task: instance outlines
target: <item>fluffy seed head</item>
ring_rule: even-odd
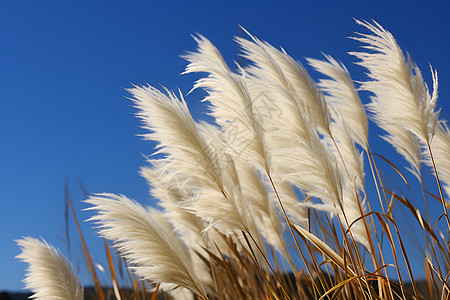
[[[318,85],[327,95],[326,97],[327,103],[330,108],[330,112],[334,119],[338,113],[345,120],[351,133],[352,138],[362,147],[367,150],[368,136],[368,122],[365,110],[357,91],[346,67],[341,63],[337,61],[329,55],[325,55],[326,61],[311,59],[307,61],[318,71],[332,79],[321,79]]]
[[[368,76],[371,80],[362,84],[361,88],[374,93],[376,97],[371,98],[372,102],[368,106],[373,115],[374,120],[379,124],[394,124],[412,132],[424,143],[431,142],[438,114],[435,110],[437,99],[437,73],[432,70],[433,80],[433,93],[430,94],[427,86],[424,82],[420,69],[414,64],[409,56],[406,60],[401,49],[390,32],[377,23],[371,24],[367,22],[356,21],[357,23],[367,28],[373,34],[361,34],[353,39],[364,43],[364,48],[372,52],[352,52],[351,54],[362,60],[357,63],[369,70]]]
[[[322,133],[329,133],[329,128],[330,118],[326,104],[323,95],[309,75],[305,68],[291,57],[284,51],[280,51],[266,42],[261,41],[255,37],[248,33],[252,41],[241,38],[236,38],[243,51],[243,56],[255,63],[248,68],[248,72],[263,80],[280,86],[284,88],[304,113],[309,122],[313,122]]]
[[[16,257],[29,264],[28,271],[25,281],[26,288],[32,290],[33,294],[32,298],[40,300],[54,299],[55,300],[83,300],[83,289],[80,285],[78,278],[74,274],[72,266],[69,262],[60,252],[45,241],[41,241],[30,237],[26,237],[15,242],[22,248],[22,253]]]
[[[180,240],[171,232],[167,232],[149,213],[146,209],[135,202],[123,196],[118,196],[111,194],[100,194],[85,200],[92,205],[88,210],[94,210],[98,213],[90,219],[98,224],[98,228],[100,235],[114,242],[114,245],[118,252],[130,262],[132,270],[143,279],[163,283],[164,287],[169,289],[181,286],[206,299],[206,294],[197,276],[192,272],[193,268],[187,250]]]
[[[145,123],[145,127],[151,131],[146,137],[160,143],[159,152],[167,155],[166,159],[170,162],[172,171],[178,176],[190,176],[200,183],[202,192],[193,199],[190,199],[189,208],[194,214],[226,234],[236,229],[245,228],[245,221],[238,206],[239,189],[234,183],[233,174],[227,168],[223,168],[223,159],[229,155],[220,149],[220,143],[207,141],[205,135],[200,132],[199,127],[194,121],[183,99],[179,100],[172,92],[165,94],[152,87],[138,87],[131,90],[136,104],[140,110],[138,114]]]

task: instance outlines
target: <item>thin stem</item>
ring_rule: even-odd
[[[382,192],[387,205],[388,205],[387,197],[385,192],[384,189],[383,183],[376,164],[371,149],[369,144],[368,147],[370,155],[371,160],[372,160],[370,166],[371,164],[372,174],[374,169],[380,183],[381,189]],[[383,204],[382,203],[382,199],[380,196],[380,203],[382,207],[383,213],[385,213]],[[378,186],[377,187],[378,189]]]
[[[378,182],[376,178],[371,155],[371,150],[369,149],[366,153],[368,158],[369,164],[371,171],[371,172],[376,189],[380,203],[383,213],[385,213],[385,210],[382,201],[380,190],[378,184]]]
[[[263,258],[270,269],[276,278],[276,279],[280,285],[281,288],[286,298],[290,300],[290,298],[286,291],[285,290],[281,281],[278,277],[278,275],[274,270],[270,264],[266,257],[263,253],[262,250],[256,242],[252,235],[247,231],[246,231],[260,252],[262,254]],[[244,233],[245,231],[241,231]]]
[[[297,248],[300,254],[309,274],[312,279],[313,277],[311,271],[307,263],[303,253],[301,250],[292,228],[292,225],[288,217],[280,198],[278,193],[271,176],[268,170],[266,170],[266,172],[272,187],[275,193],[285,218],[288,224],[289,229],[294,240]],[[319,291],[313,279],[312,281],[313,285],[316,291],[319,292]]]

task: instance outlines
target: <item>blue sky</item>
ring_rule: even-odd
[[[448,1],[287,1],[283,2],[255,1],[251,2],[233,1],[171,1],[23,1],[5,0],[0,2],[0,199],[0,290],[17,290],[21,288],[25,265],[13,257],[20,252],[13,240],[26,235],[43,238],[66,252],[64,241],[64,184],[67,179],[81,221],[90,215],[83,211],[82,195],[77,183],[78,178],[90,192],[111,192],[124,194],[143,203],[150,201],[146,182],[136,173],[145,160],[143,156],[152,153],[153,144],[137,137],[142,133],[125,89],[137,84],[163,85],[171,89],[180,88],[183,93],[189,92],[195,78],[191,75],[180,75],[186,64],[179,56],[196,47],[190,35],[197,32],[203,34],[216,45],[230,64],[236,57],[239,48],[231,39],[240,34],[239,23],[252,33],[276,46],[283,46],[287,52],[305,64],[304,57],[321,58],[321,52],[330,54],[346,64],[355,79],[363,79],[363,71],[351,63],[356,61],[346,53],[357,49],[359,43],[347,38],[362,29],[355,24],[353,18],[377,21],[394,34],[402,48],[407,50],[425,74],[425,79],[430,83],[429,62],[438,69],[440,82],[440,101],[443,118],[449,119],[450,105],[450,25]],[[193,93],[186,99],[195,117],[203,119],[204,106],[200,104],[200,93]],[[84,221],[83,228],[94,253],[104,256],[101,244]],[[74,263],[83,270],[76,234],[72,231]],[[381,143],[373,150],[383,152],[386,145]],[[371,131],[374,138],[379,133],[371,123]]]

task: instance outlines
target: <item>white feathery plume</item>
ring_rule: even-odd
[[[358,220],[352,225],[353,222],[362,216],[359,204],[362,210],[363,214],[367,213],[367,208],[365,200],[358,202],[360,198],[358,194],[358,200],[355,194],[355,191],[348,187],[345,187],[343,193],[343,209],[344,213],[349,225],[351,226],[350,230],[353,237],[357,242],[361,244],[370,252],[371,250],[369,239],[371,238],[367,234],[366,227],[363,219]],[[347,224],[342,213],[338,215],[343,225],[344,223],[347,228]],[[370,227],[368,222],[366,222],[370,236],[373,228]]]
[[[283,237],[282,239],[283,229],[274,202],[270,199],[265,185],[262,181],[257,171],[246,163],[236,159],[235,161],[239,179],[239,183],[241,187],[243,198],[247,200],[250,204],[249,213],[252,217],[259,231],[264,238],[266,242],[273,246],[279,253],[283,254],[284,244]]]
[[[194,37],[198,45],[197,52],[191,52],[183,57],[189,62],[184,73],[190,73],[201,72],[208,73],[208,76],[201,79],[195,83],[194,88],[203,88],[208,92],[208,96],[203,100],[210,102],[211,115],[215,118],[216,123],[220,126],[223,132],[222,136],[229,145],[234,156],[238,156],[252,164],[265,170],[268,169],[266,156],[263,139],[263,131],[257,114],[254,110],[252,101],[243,77],[232,72],[214,45],[200,34],[198,37]]]
[[[242,177],[240,175],[236,164],[246,164],[248,163],[240,161],[238,163],[239,158],[229,155],[226,151],[226,142],[222,137],[222,133],[216,126],[206,123],[201,123],[200,128],[201,132],[208,144],[213,146],[214,151],[220,156],[219,165],[222,170],[226,170],[233,182],[232,184],[238,187],[239,194],[236,198],[236,205],[244,218],[243,222],[246,226],[245,228],[252,236],[254,240],[258,245],[260,249],[264,249],[264,244],[258,231],[253,209],[254,205],[251,201],[255,199],[251,197],[246,197],[243,190],[245,186],[241,181]],[[231,237],[238,246],[238,250],[241,251],[241,246],[249,250],[247,244],[239,241],[235,238],[241,239],[242,233],[236,230]],[[250,166],[246,165],[245,167],[250,168]],[[241,167],[239,171],[243,171]],[[255,249],[258,254],[260,252]]]
[[[189,247],[188,250],[193,268],[193,272],[195,273],[203,286],[213,283],[211,277],[203,262],[194,251]],[[165,213],[153,207],[149,206],[146,208],[150,215],[164,230],[169,235],[174,239],[177,239],[176,233],[175,229],[169,221]],[[181,299],[190,300],[194,299],[193,293],[187,289],[183,287],[178,287],[178,288],[169,290],[170,295],[175,299]],[[182,237],[180,238],[184,241]],[[164,288],[164,285],[161,286]]]
[[[212,279],[205,265],[198,255],[199,254],[205,257],[209,257],[203,248],[208,248],[208,233],[203,233],[206,227],[202,221],[190,211],[182,207],[184,199],[189,199],[195,197],[194,193],[200,193],[195,179],[177,176],[169,176],[164,174],[170,166],[165,166],[167,160],[148,160],[153,168],[145,167],[141,167],[141,174],[148,182],[151,187],[151,192],[154,197],[159,200],[159,205],[164,208],[164,212],[160,213],[162,217],[166,218],[170,223],[170,230],[173,230],[188,247],[194,270],[204,286],[210,285]],[[153,215],[159,215],[155,211]],[[215,248],[211,248],[213,253]]]
[[[137,114],[145,122],[145,128],[153,131],[145,136],[159,142],[159,152],[167,154],[172,165],[171,169],[181,175],[189,175],[196,179],[201,185],[201,193],[185,206],[203,220],[208,222],[210,226],[214,226],[225,234],[229,233],[236,229],[243,229],[246,225],[243,215],[238,206],[240,192],[229,172],[221,167],[220,163],[221,157],[212,144],[208,144],[198,130],[197,125],[192,118],[184,100],[178,100],[176,96],[170,92],[166,95],[152,87],[137,87],[129,91],[133,94],[136,105],[141,111]]]
[[[280,130],[281,125],[273,121],[273,119],[282,118],[284,110],[291,108],[292,104],[285,101],[277,101],[277,95],[273,88],[280,90],[283,89],[276,84],[261,79],[252,75],[241,69],[247,88],[252,100],[254,113],[258,117],[258,121],[263,130],[264,145],[266,153],[266,158],[269,169],[271,169],[271,163],[270,156],[267,149],[267,145],[265,141],[267,133]],[[290,97],[290,94],[285,90],[282,91],[287,95],[284,97]],[[288,107],[282,107],[286,105]]]
[[[51,299],[60,300],[84,300],[83,288],[80,284],[78,279],[75,275],[71,264],[59,251],[50,245],[45,240],[41,241],[30,237],[25,237],[15,242],[22,248],[22,253],[16,257],[29,264],[25,281],[25,288],[30,289],[34,294],[29,298],[45,300]]]
[[[191,200],[196,197],[202,192],[199,183],[196,178],[168,170],[175,166],[164,159],[162,160],[148,160],[152,167],[141,167],[141,174],[148,182],[151,187],[151,192],[152,196],[159,200],[158,205],[163,208],[165,217],[168,218],[174,229],[189,249],[197,252],[206,257],[208,256],[203,247],[216,254],[216,248],[212,244],[213,242],[219,244],[223,241],[221,238],[217,239],[214,229],[206,231],[208,225],[204,222],[191,211],[188,206]],[[204,278],[201,277],[202,283]],[[221,248],[228,248],[226,246]]]
[[[321,199],[325,204],[336,205],[338,208],[342,198],[342,176],[337,167],[336,160],[320,141],[316,131],[309,126],[304,126],[299,120],[281,132],[271,134],[271,148],[273,155],[272,159],[275,172],[281,175],[283,179],[301,188],[308,196],[312,196]],[[304,132],[301,132],[300,126],[303,126]]]
[[[183,208],[184,201],[188,200],[195,196],[194,193],[201,193],[200,188],[195,178],[182,176],[177,174],[173,176],[167,175],[165,170],[171,166],[166,166],[167,160],[150,160],[152,168],[146,167],[141,167],[141,174],[148,182],[151,187],[151,192],[152,196],[159,200],[158,204],[164,208],[164,215],[170,222],[176,232],[188,247],[201,253],[203,253],[202,247],[207,247],[202,233],[206,227],[204,223],[195,215],[190,211]]]
[[[436,167],[440,181],[445,184],[444,190],[450,199],[450,132],[445,122],[439,122],[436,128],[435,136],[432,141],[431,146],[433,157],[435,161]],[[432,167],[432,162],[430,156],[428,152],[424,152],[424,156],[427,157],[425,161],[428,166]]]
[[[316,126],[324,134],[329,133],[330,118],[325,100],[322,93],[318,88],[304,67],[285,52],[277,49],[266,42],[261,41],[247,32],[253,42],[237,36],[236,40],[240,45],[243,51],[243,56],[251,61],[255,64],[246,69],[249,73],[263,80],[271,82],[280,85],[290,93],[292,98],[302,110],[306,118]]]
[[[275,179],[288,182],[298,187],[307,195],[321,199],[328,209],[340,206],[342,187],[342,176],[337,167],[336,160],[327,148],[321,142],[317,132],[306,118],[287,90],[279,85],[266,83],[266,95],[271,103],[276,102],[281,112],[281,117],[264,119],[264,127],[272,129],[265,134],[265,141],[270,155],[271,167],[270,173]]]
[[[247,200],[242,197],[241,185],[239,183],[239,179],[233,157],[227,150],[226,143],[222,136],[223,132],[213,125],[205,122],[199,123],[199,129],[208,146],[208,151],[217,160],[217,166],[221,172],[221,173],[226,174],[226,179],[228,180],[227,185],[235,187],[233,197],[236,211],[239,213],[240,221],[243,227],[239,228],[238,227],[232,228],[230,226],[230,232],[239,235],[241,233],[235,233],[243,229],[250,229],[251,225],[248,218],[249,212],[249,204]]]
[[[321,143],[315,127],[328,134],[330,118],[322,95],[310,78],[306,71],[302,73],[302,67],[286,54],[252,37],[254,42],[239,38],[237,40],[244,50],[244,56],[254,62],[256,66],[246,69],[254,76],[246,78],[250,86],[257,87],[264,87],[264,95],[269,105],[276,105],[282,116],[274,118],[262,117],[265,130],[265,143],[268,150],[271,166],[270,172],[274,177],[278,177],[299,187],[308,195],[322,199],[328,209],[339,204],[341,200],[342,178],[336,166],[334,158]],[[299,94],[293,87],[302,85],[303,91]]]
[[[165,289],[171,289],[180,286],[189,290],[203,299],[207,299],[206,293],[199,279],[193,270],[188,251],[179,238],[173,232],[168,232],[139,204],[125,197],[111,194],[100,194],[89,198],[85,201],[93,206],[86,210],[94,210],[98,212],[90,219],[98,224],[98,228],[100,235],[114,242],[114,246],[120,254],[130,262],[130,268],[144,280],[161,283]]]
[[[145,207],[145,208],[150,216],[153,220],[156,223],[165,231],[167,235],[169,235],[171,239],[178,239],[179,237],[177,236],[174,228],[162,211],[149,205]]]
[[[206,99],[212,103],[213,116],[215,117],[218,124],[221,125],[226,134],[225,140],[230,140],[230,136],[227,132],[232,133],[231,137],[245,147],[239,156],[252,164],[272,173],[271,161],[267,154],[264,135],[266,131],[261,130],[267,126],[265,121],[267,118],[266,111],[263,110],[274,103],[267,103],[272,100],[265,95],[257,94],[253,98],[250,94],[247,83],[252,84],[251,76],[243,75],[244,79],[231,72],[228,67],[224,62],[216,48],[205,38],[201,37],[197,39],[199,46],[198,53],[190,53],[185,57],[190,63],[185,72],[208,72],[209,76],[197,82],[196,87],[204,87],[209,91],[209,95]],[[291,102],[286,109],[290,111]],[[244,138],[236,134],[241,133]],[[263,107],[258,109],[258,105]]]
[[[282,132],[282,125],[278,122],[274,122],[273,119],[282,118],[283,116],[283,110],[290,110],[289,106],[282,108],[284,102],[276,102],[277,96],[273,91],[280,88],[279,87],[272,89],[273,84],[269,84],[256,77],[248,76],[246,79],[246,83],[249,91],[254,102],[254,109],[259,114],[261,122],[266,133],[266,146],[269,150],[271,139],[267,140],[267,133],[272,132]],[[299,205],[299,199],[292,186],[289,182],[283,182],[281,176],[274,171],[277,162],[275,160],[275,166],[269,156],[270,168],[270,175],[276,188],[277,192],[290,219],[295,223],[307,229],[307,222],[306,209]],[[263,175],[264,183],[269,189],[271,191],[270,195],[276,202],[276,196],[271,185],[268,181],[267,177]]]
[[[355,21],[366,28],[373,34],[361,34],[353,39],[365,43],[362,47],[372,52],[352,52],[352,54],[361,60],[358,64],[368,69],[371,81],[364,82],[360,88],[374,93],[377,97],[371,97],[372,102],[367,105],[373,116],[374,120],[379,124],[394,124],[412,132],[425,144],[430,144],[433,135],[438,114],[435,110],[437,99],[437,73],[432,69],[433,81],[433,92],[431,96],[427,86],[424,82],[420,69],[414,64],[409,56],[406,61],[401,49],[392,35],[375,21],[373,25],[365,21]]]
[[[336,143],[336,144],[328,137],[324,137],[331,151],[334,155],[342,174],[344,175],[347,180],[347,184],[352,187],[355,181],[357,189],[363,190],[364,186],[364,159],[363,154],[358,152],[352,139],[349,127],[348,125],[341,116],[336,116],[335,120],[336,122],[331,123],[331,133]]]
[[[389,134],[381,137],[390,143],[399,154],[409,163],[410,167],[405,168],[410,172],[420,181],[421,164],[422,158],[422,149],[418,137],[411,132],[404,128],[400,126],[393,124],[388,123],[384,124],[379,124],[381,128],[385,130]]]
[[[332,79],[321,79],[318,85],[327,95],[326,99],[329,106],[331,106],[330,112],[332,116],[337,112],[346,122],[351,133],[352,138],[362,147],[367,151],[368,135],[368,122],[365,110],[357,91],[348,71],[344,65],[328,55],[324,55],[327,61],[312,59],[307,59],[310,65],[314,67],[317,71]]]

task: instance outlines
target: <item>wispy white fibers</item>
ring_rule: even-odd
[[[270,154],[271,172],[273,176],[289,182],[299,187],[308,195],[319,198],[324,202],[327,209],[332,209],[338,207],[341,200],[342,179],[333,157],[320,141],[317,131],[322,125],[322,132],[329,133],[329,117],[322,95],[315,85],[310,86],[305,78],[302,79],[304,87],[308,86],[308,91],[298,95],[294,87],[300,85],[300,70],[297,63],[290,57],[267,44],[254,38],[255,43],[240,38],[238,41],[244,49],[245,57],[253,61],[254,65],[247,69],[253,76],[247,79],[253,87],[262,87],[266,103],[275,106],[280,115],[273,117],[262,116],[265,131],[265,143]],[[286,74],[293,77],[292,82],[288,80]],[[307,103],[302,101],[312,101]]]
[[[99,232],[102,236],[113,241],[115,247],[121,255],[125,257],[130,264],[131,269],[144,280],[155,282],[161,282],[167,288],[183,287],[203,298],[208,298],[197,276],[193,271],[193,267],[186,248],[178,238],[172,232],[168,232],[139,204],[125,197],[111,194],[100,194],[85,201],[92,205],[88,210],[95,210],[96,214],[90,219],[97,223]]]
[[[367,234],[366,227],[363,219],[356,220],[362,216],[361,211],[362,209],[363,214],[367,213],[367,209],[365,200],[361,201],[358,200],[355,194],[355,190],[350,187],[346,187],[348,188],[344,188],[343,197],[343,209],[346,218],[350,226],[351,233],[356,242],[362,244],[369,252],[371,248],[369,240],[370,238]],[[341,223],[347,227],[347,224],[341,212],[338,217],[341,219]],[[366,221],[370,235],[373,230]],[[356,222],[352,224],[355,220]]]
[[[34,293],[30,298],[45,300],[51,299],[58,300],[84,300],[83,289],[74,273],[71,265],[67,259],[56,249],[50,245],[46,241],[42,241],[29,237],[25,237],[15,242],[22,248],[22,253],[16,257],[29,264],[25,280],[25,288],[29,289]]]
[[[166,154],[174,172],[181,176],[189,175],[198,180],[201,186],[201,193],[189,202],[189,209],[202,219],[208,222],[210,226],[214,226],[225,234],[235,229],[245,229],[245,221],[237,203],[239,194],[238,187],[233,183],[233,179],[227,171],[221,168],[220,163],[222,157],[215,150],[214,145],[208,144],[198,130],[197,125],[192,118],[184,100],[178,100],[173,93],[167,91],[167,95],[150,86],[148,87],[137,87],[129,91],[133,94],[136,105],[141,111],[137,114],[145,123],[144,127],[152,131],[145,137],[159,142],[159,152]]]
[[[271,149],[271,144],[276,141],[270,138],[278,133],[282,132],[281,124],[273,119],[283,118],[283,111],[290,110],[290,106],[281,107],[287,103],[284,101],[278,101],[276,90],[281,88],[272,88],[274,85],[253,76],[246,76],[246,83],[252,98],[255,110],[259,116],[265,132],[265,145],[267,154],[274,153]],[[293,188],[291,183],[283,181],[281,174],[277,174],[277,160],[273,161],[269,155],[270,174],[276,188],[276,190],[291,221],[306,228],[307,224],[306,208],[299,205],[299,199]],[[273,192],[269,195],[273,198],[277,199],[269,180],[264,180],[266,185]],[[264,176],[263,179],[268,179]]]
[[[271,161],[267,154],[267,146],[265,140],[266,126],[272,125],[264,121],[274,112],[280,112],[276,107],[272,107],[272,103],[267,102],[271,100],[265,96],[267,89],[260,90],[261,93],[250,94],[248,83],[253,86],[254,80],[247,80],[253,76],[243,73],[241,77],[231,72],[218,51],[210,42],[202,37],[196,39],[198,43],[198,52],[189,54],[184,57],[190,62],[185,72],[205,72],[209,74],[207,78],[203,78],[196,83],[196,87],[206,88],[209,94],[206,99],[211,103],[212,114],[215,118],[217,123],[222,127],[223,137],[229,144],[234,151],[232,152],[241,159],[263,170],[272,172]],[[303,211],[302,207],[296,207],[294,212]],[[293,208],[296,202],[289,207]],[[297,218],[303,220],[305,218]]]
[[[351,133],[352,138],[362,147],[367,151],[368,135],[368,122],[365,110],[357,91],[346,67],[341,63],[337,61],[329,55],[325,55],[326,61],[311,59],[307,60],[317,71],[332,79],[320,79],[318,86],[327,94],[326,98],[327,102],[331,107],[330,112],[334,119],[337,112],[346,122]]]
[[[336,144],[329,137],[325,137],[330,148],[335,157],[339,167],[347,180],[347,185],[352,186],[356,183],[356,187],[362,190],[364,186],[364,165],[363,154],[358,152],[352,139],[351,136],[349,127],[341,116],[336,115],[335,122],[331,123],[331,132]],[[338,149],[335,149],[337,145]]]
[[[267,191],[266,186],[262,181],[257,171],[249,165],[244,162],[236,160],[236,164],[239,180],[244,200],[246,198],[250,205],[249,212],[264,239],[280,253],[285,254],[284,252],[283,230],[278,213],[274,204]]]
[[[440,122],[436,128],[436,132],[431,144],[431,147],[437,170],[440,181],[445,184],[444,188],[448,197],[450,198],[450,132],[445,122]],[[432,162],[428,152],[425,152],[424,155],[426,158],[426,163],[432,168]]]
[[[280,111],[280,116],[269,118],[264,118],[264,127],[266,128],[265,141],[270,156],[271,168],[270,172],[274,179],[286,181],[298,187],[307,195],[321,199],[326,206],[321,207],[328,209],[336,209],[341,201],[342,181],[342,176],[336,164],[336,160],[330,152],[321,142],[316,129],[312,125],[305,117],[301,109],[293,99],[291,94],[280,85],[273,83],[266,83],[265,95],[268,103],[275,103]]]
[[[158,209],[151,206],[147,206],[146,209],[148,212],[150,216],[154,221],[156,223],[164,230],[171,239],[178,239],[178,237],[175,232],[174,228],[162,211]]]
[[[287,181],[301,188],[306,194],[321,199],[326,205],[339,207],[341,201],[342,183],[342,176],[337,167],[335,158],[331,154],[322,144],[316,131],[302,119],[301,111],[297,111],[297,118],[289,118],[286,111],[281,119],[277,119],[285,124],[284,128],[278,132],[273,132],[268,135],[267,142],[270,146],[274,171],[281,176],[283,180]],[[291,111],[295,111],[294,107]]]
[[[391,144],[398,153],[402,155],[405,160],[409,163],[410,167],[406,167],[416,178],[420,180],[420,175],[422,156],[422,151],[420,143],[417,136],[403,127],[393,124],[385,123],[387,124],[379,124],[379,126],[389,134],[381,137]]]
[[[261,41],[247,32],[254,42],[241,38],[235,38],[243,50],[243,56],[251,61],[255,64],[246,69],[249,73],[263,80],[271,82],[280,85],[290,93],[292,98],[303,111],[305,118],[314,123],[322,133],[329,133],[329,128],[330,118],[325,100],[322,93],[318,88],[304,67],[285,52],[277,49],[266,42]]]
[[[223,242],[222,238],[216,239],[217,235],[216,230],[210,230],[206,231],[208,224],[195,215],[189,206],[202,191],[202,187],[196,178],[182,173],[177,173],[169,170],[174,166],[164,159],[162,160],[148,160],[152,167],[141,167],[141,175],[147,180],[151,187],[151,193],[153,197],[159,200],[157,204],[164,209],[164,215],[169,220],[177,234],[188,247],[195,267],[197,262],[198,256],[195,251],[206,257],[208,256],[203,247],[208,248],[211,252],[215,253],[216,249],[213,243],[219,244],[227,254],[227,248],[226,244],[220,244]],[[197,272],[202,282],[209,282],[211,278],[204,277],[203,273]]]
[[[208,248],[208,233],[204,232],[206,225],[200,218],[196,216],[190,211],[182,206],[186,205],[185,201],[191,199],[201,192],[200,187],[196,179],[192,177],[184,176],[168,171],[169,167],[166,160],[150,160],[151,168],[145,167],[141,168],[141,174],[149,183],[153,197],[159,200],[158,204],[165,209],[161,215],[168,220],[172,227],[169,229],[174,231],[186,245],[189,251],[194,270],[204,286],[211,284],[211,277],[205,265],[197,253],[205,257],[209,255],[204,251],[203,247]]]
[[[208,91],[208,95],[204,100],[210,102],[211,115],[215,118],[216,123],[221,127],[223,138],[228,144],[233,155],[241,157],[244,160],[262,169],[267,170],[267,160],[264,146],[263,145],[263,131],[257,114],[254,110],[252,101],[243,77],[236,74],[231,71],[223,59],[219,52],[211,42],[202,36],[194,37],[198,45],[197,52],[188,53],[184,57],[189,63],[186,69],[185,73],[201,72],[209,75],[201,79],[196,82],[194,88],[203,88]]]
[[[256,199],[248,197],[244,194],[244,183],[241,182],[242,177],[239,176],[239,172],[236,166],[238,158],[229,154],[226,150],[226,143],[222,136],[222,132],[216,126],[206,123],[202,123],[200,127],[203,135],[213,151],[222,158],[219,161],[219,167],[228,174],[232,184],[237,186],[235,198],[236,199],[235,203],[242,215],[243,219],[242,223],[245,224],[245,228],[252,236],[254,241],[258,244],[260,249],[263,249],[263,242],[261,238],[255,222],[254,212],[253,208],[255,203],[251,201]],[[237,229],[232,236],[231,236],[237,245],[239,252],[241,249],[240,244],[249,251],[248,246],[245,242],[241,242],[235,239],[235,237],[242,238],[242,233]],[[256,249],[253,249],[258,253],[260,252]],[[241,163],[247,164],[241,161],[239,162]]]
[[[343,118],[336,112],[335,117],[335,122],[331,123],[331,133],[336,143],[333,142],[330,137],[325,137],[332,152],[335,156],[345,180],[343,191],[343,201],[342,210],[338,215],[342,223],[346,226],[351,225],[351,233],[354,239],[365,247],[369,251],[371,251],[369,239],[363,219],[352,225],[353,222],[367,212],[365,200],[361,202],[359,194],[356,197],[357,190],[364,190],[364,166],[363,155],[358,152],[352,139],[349,128]],[[371,234],[371,227],[368,227],[369,235]]]
[[[202,253],[201,247],[206,246],[202,233],[206,226],[201,220],[190,211],[183,208],[184,201],[189,200],[193,197],[197,197],[192,193],[201,193],[201,187],[195,178],[176,174],[166,174],[165,170],[167,162],[164,159],[163,161],[151,160],[152,167],[145,167],[141,168],[141,174],[148,182],[151,187],[151,192],[153,197],[159,200],[158,204],[164,208],[164,215],[170,222],[183,241],[191,248]]]
[[[353,39],[365,43],[362,47],[371,52],[352,52],[351,54],[362,60],[357,63],[369,70],[368,75],[371,80],[363,83],[361,88],[375,94],[368,106],[373,115],[374,120],[379,124],[394,124],[412,132],[424,143],[430,143],[433,135],[438,113],[434,111],[437,100],[437,74],[432,69],[433,81],[433,92],[431,96],[427,86],[424,82],[421,71],[412,61],[408,55],[407,61],[392,34],[376,23],[372,24],[363,21],[356,22],[370,30],[373,34],[361,34]]]
[[[156,223],[161,226],[161,228],[173,239],[179,238],[175,234],[174,228],[168,220],[165,215],[162,211],[148,205],[147,210]],[[175,289],[169,289],[168,293],[175,299],[191,300],[194,299],[193,293],[183,287],[179,287]],[[204,267],[201,269],[201,274],[199,274],[198,270],[196,269],[196,265],[192,259],[193,257],[191,249],[187,248],[190,253],[191,262],[193,266],[193,271],[197,276],[202,284],[205,284],[200,275],[204,274],[202,271],[204,271]],[[166,286],[162,283],[161,287],[163,290]]]

